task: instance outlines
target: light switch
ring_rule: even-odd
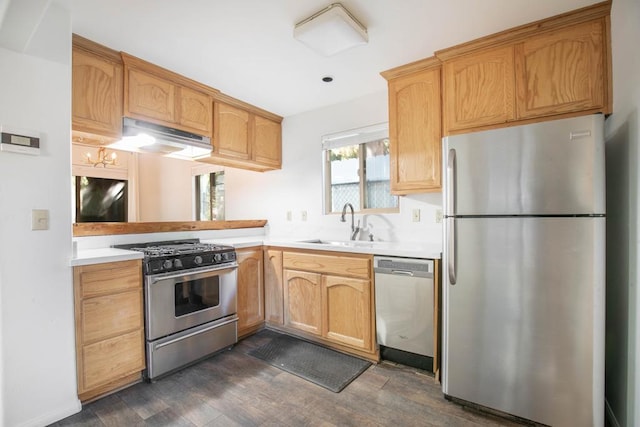
[[[33,209],[31,215],[31,230],[49,230],[49,211],[44,209]]]
[[[412,218],[413,222],[420,222],[420,209],[413,209],[412,214]]]
[[[304,210],[302,211],[301,212],[301,220],[303,221],[307,221],[307,212],[308,211]]]
[[[287,221],[292,221],[292,211],[287,211],[286,213],[286,217]]]

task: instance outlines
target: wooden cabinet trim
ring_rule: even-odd
[[[100,44],[85,38],[77,34],[73,33],[72,36],[72,45],[74,49],[80,49],[86,53],[98,56],[106,60],[108,60],[117,64],[122,64],[122,58],[119,52]]]
[[[184,221],[162,222],[141,222],[119,223],[73,223],[73,236],[78,237],[104,235],[137,234],[165,232],[209,230],[220,230],[250,228],[261,228],[265,226],[267,222],[266,220],[232,220],[228,221]]]
[[[433,57],[422,59],[417,61],[393,68],[380,73],[387,81],[408,75],[432,69],[441,67],[442,62],[439,58]]]
[[[122,60],[126,67],[141,70],[148,73],[177,85],[189,87],[194,90],[208,94],[212,96],[220,92],[219,90],[203,84],[199,82],[139,58],[124,52],[120,52]]]
[[[212,95],[214,102],[221,102],[225,104],[230,105],[248,112],[265,118],[275,122],[282,123],[283,117],[250,104],[232,97],[221,92],[217,92]]]
[[[443,61],[480,50],[497,47],[501,45],[510,44],[534,35],[537,35],[543,32],[608,16],[611,9],[611,1],[610,0],[564,13],[516,27],[441,50],[435,51],[435,56]]]

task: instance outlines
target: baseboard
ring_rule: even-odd
[[[615,415],[606,398],[605,399],[605,407],[606,421],[608,421],[608,426],[615,427],[621,427]]]
[[[46,426],[61,420],[77,413],[82,410],[82,406],[80,400],[76,399],[74,403],[67,406],[63,408],[58,408],[54,411],[48,413],[26,421],[18,425],[17,427],[37,427]]]

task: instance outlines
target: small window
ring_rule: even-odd
[[[390,194],[390,172],[388,126],[384,124],[324,136],[322,140],[323,145],[324,171],[324,213],[334,213],[341,212],[344,205],[349,202],[357,212],[398,212],[398,197]]]
[[[196,220],[210,221],[215,220],[224,220],[225,216],[224,201],[224,171],[219,171],[195,176],[195,192],[196,214]]]

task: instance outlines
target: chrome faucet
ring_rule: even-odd
[[[358,226],[354,226],[354,209],[351,203],[346,203],[343,207],[340,221],[342,222],[346,222],[346,217],[345,219],[347,207],[349,207],[351,211],[351,231],[352,231],[351,235],[350,240],[355,240],[356,236],[360,230],[359,224],[360,226],[360,220],[358,220]]]

